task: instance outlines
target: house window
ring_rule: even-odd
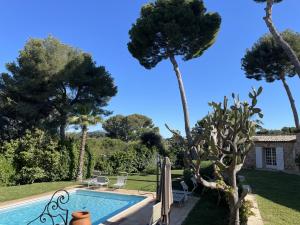
[[[265,155],[266,165],[275,166],[277,165],[276,158],[276,149],[274,148],[265,148]]]

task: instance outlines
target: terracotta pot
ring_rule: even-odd
[[[70,225],[91,225],[91,222],[90,213],[86,211],[76,211],[78,212],[73,212],[72,215],[72,220],[70,221]]]

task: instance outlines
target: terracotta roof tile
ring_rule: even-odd
[[[254,142],[291,142],[296,141],[296,135],[258,135],[253,137]]]

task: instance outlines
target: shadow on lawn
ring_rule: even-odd
[[[287,207],[295,210],[300,211],[300,176],[296,175],[287,174],[282,172],[253,170],[244,170],[240,173],[246,177],[246,182],[250,184],[254,193],[258,195],[271,201]]]

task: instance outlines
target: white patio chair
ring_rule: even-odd
[[[121,188],[125,186],[126,185],[127,177],[123,176],[117,176],[117,181],[113,186],[116,188]]]
[[[183,181],[180,182],[180,183],[182,187],[182,190],[172,190],[173,194],[173,198],[175,199],[175,202],[183,204],[181,203],[183,203],[188,200],[188,196],[192,195],[190,194],[192,193],[188,191],[188,187],[186,183]]]
[[[162,206],[161,202],[158,202],[158,203],[152,206],[152,213],[149,224],[147,225],[154,225],[158,224],[161,220],[161,210]]]

